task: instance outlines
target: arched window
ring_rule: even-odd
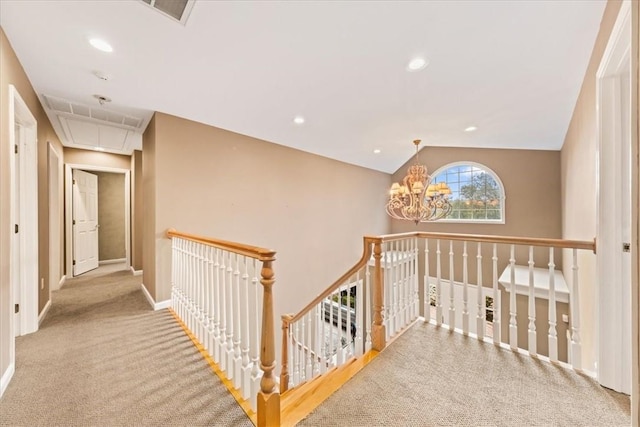
[[[457,162],[443,166],[433,174],[430,184],[446,183],[451,191],[449,198],[452,208],[450,214],[440,221],[465,222],[505,223],[504,211],[505,195],[503,184],[495,173],[484,165],[471,162]]]

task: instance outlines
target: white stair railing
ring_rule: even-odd
[[[426,283],[422,297],[424,304],[424,316],[426,320],[466,335],[475,335],[478,339],[509,347],[515,351],[524,351],[534,357],[548,358],[549,362],[569,362],[574,369],[581,370],[581,349],[579,307],[578,258],[577,254],[579,250],[595,251],[595,242],[551,239],[469,235],[438,233],[407,233],[406,236],[417,236],[425,248],[420,252],[424,254],[422,283]],[[556,268],[561,261],[555,249],[571,249],[571,287],[566,286],[562,272]],[[559,349],[558,332],[558,309],[563,310],[569,323],[566,327],[569,338],[568,348]],[[468,277],[472,266],[469,253],[475,244],[475,278]],[[545,301],[548,306],[547,319],[536,318],[541,313],[535,309]],[[443,300],[448,304],[448,318],[446,322],[442,311]],[[501,322],[503,311],[509,316],[505,331]],[[446,265],[442,256],[443,248],[448,246],[448,257]],[[546,337],[538,336],[538,330],[548,330]],[[502,306],[503,295],[508,297],[507,307]],[[469,323],[469,316],[475,316],[477,322]],[[443,277],[442,270],[448,268],[448,277]],[[522,313],[517,313],[520,306],[528,308]],[[492,268],[484,270],[485,260]],[[469,304],[470,298],[475,298],[475,304]],[[483,283],[490,283],[492,287],[484,287]],[[547,267],[536,268],[537,264]],[[506,340],[502,341],[504,331]]]
[[[273,314],[271,292],[273,281],[271,265],[276,253],[266,249],[192,235],[169,230],[167,234],[172,240],[172,290],[171,295],[173,311],[189,330],[233,386],[254,411],[258,411],[258,398],[269,399],[278,393],[273,373],[275,352],[273,336]],[[273,420],[276,415],[271,414],[266,417]],[[279,420],[279,403],[276,414]],[[271,326],[265,329],[265,322]]]

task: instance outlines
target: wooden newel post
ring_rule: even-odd
[[[289,377],[288,366],[288,358],[289,336],[289,328],[291,316],[289,315],[282,315],[282,357],[281,355],[282,364],[280,378],[280,393],[282,394],[288,390]]]
[[[264,260],[261,272],[261,283],[263,286],[263,307],[262,324],[261,343],[260,364],[263,374],[260,384],[260,390],[257,397],[257,413],[258,427],[275,426],[280,426],[280,395],[276,387],[274,371],[276,365],[275,358],[274,322],[273,307],[273,298],[272,287],[275,281],[272,266],[273,260]]]
[[[382,254],[381,253],[381,239],[379,239],[374,242],[374,269],[373,292],[373,314],[372,337],[372,348],[375,350],[380,351],[384,349],[386,345],[386,331],[383,322],[384,281],[382,272],[381,261]]]

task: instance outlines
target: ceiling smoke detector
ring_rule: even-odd
[[[97,99],[100,105],[103,105],[112,101],[111,98],[104,96],[105,95],[94,94],[93,97]]]

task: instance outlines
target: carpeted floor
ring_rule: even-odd
[[[128,270],[100,276],[91,276],[69,280],[61,290],[53,293],[53,305],[39,331],[16,339],[16,372],[0,403],[0,426],[202,426],[207,425],[252,426],[250,421],[208,366],[168,311],[152,311],[140,290],[141,276],[134,277]]]
[[[630,397],[602,388],[592,379],[568,370],[490,345],[419,321],[395,341],[373,361],[297,426],[594,426],[630,426]]]
[[[0,403],[0,426],[252,426],[251,422],[229,394],[167,310],[152,312],[140,289],[140,279],[127,271],[70,279],[63,289],[54,293],[51,311],[38,332],[17,339],[17,371]],[[305,426],[630,426],[630,403],[628,397],[602,388],[591,379],[552,365],[422,323],[418,323],[400,337],[369,365],[298,425]]]

